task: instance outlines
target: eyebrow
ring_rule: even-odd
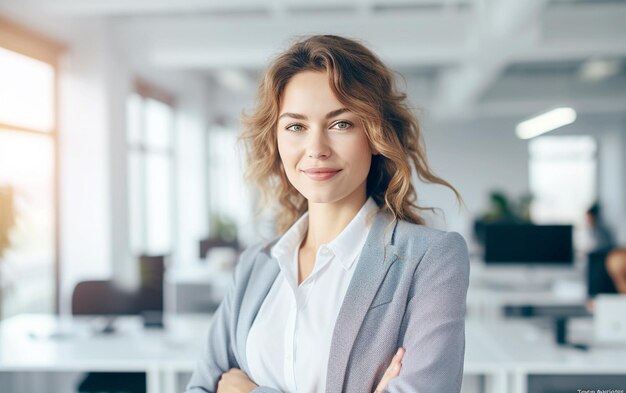
[[[280,119],[284,117],[290,117],[295,119],[304,120],[308,120],[307,116],[301,114],[295,113],[286,112],[282,114],[281,114],[278,119]],[[341,108],[330,112],[325,115],[325,119],[329,119],[339,115],[345,112],[349,112],[349,108]]]

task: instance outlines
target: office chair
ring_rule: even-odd
[[[612,279],[609,275],[606,269],[606,260],[607,256],[611,250],[609,249],[601,249],[588,254],[587,277],[588,298],[592,298],[599,294],[614,294],[618,292]]]
[[[161,255],[155,256],[141,255],[139,259],[140,275],[140,284],[137,291],[125,290],[109,280],[95,280],[79,282],[75,287],[72,296],[72,315],[96,315],[113,317],[121,315],[128,315],[157,316],[156,320],[151,321],[152,325],[162,325],[162,314],[164,305],[163,294],[163,285],[166,256]]]
[[[109,316],[137,314],[137,304],[136,297],[132,292],[124,290],[111,281],[107,280],[93,280],[79,282],[75,287],[72,296],[72,306],[71,310],[73,315],[102,315]]]
[[[162,327],[163,297],[163,282],[165,266],[165,256],[147,256],[143,255],[139,257],[140,275],[140,289],[135,292],[124,290],[108,280],[84,281],[77,284],[72,295],[72,315],[105,315],[110,317],[109,323],[103,332],[113,332],[112,323],[113,317],[120,315],[130,315],[143,314],[145,327]],[[91,372],[86,374],[77,387],[78,393],[146,393],[146,373],[114,372]]]
[[[104,315],[109,317],[108,325],[101,332],[106,333],[114,333],[112,324],[115,316],[131,314],[137,314],[137,296],[129,291],[124,291],[111,281],[105,280],[82,281],[76,285],[72,295],[72,315]],[[77,387],[77,393],[146,393],[146,373],[92,372],[88,372]]]
[[[214,237],[210,237],[205,239],[200,240],[199,245],[199,259],[205,259],[208,253],[212,248],[219,247],[226,247],[231,248],[238,252],[239,252],[240,248],[239,242],[236,240],[225,240],[220,238]]]

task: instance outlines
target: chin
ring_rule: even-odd
[[[312,191],[308,190],[301,193],[309,203],[332,203],[342,199],[342,196],[338,195],[332,190],[324,191],[320,190],[316,190]]]
[[[328,196],[326,195],[320,195],[316,193],[314,194],[305,195],[305,200],[306,198],[309,203],[330,203],[335,202],[340,198]]]

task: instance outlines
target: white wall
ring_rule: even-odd
[[[246,159],[244,147],[236,141],[242,130],[241,121],[242,112],[251,113],[254,108],[254,94],[256,90],[256,82],[249,80],[248,89],[235,90],[225,87],[214,79],[210,85],[212,110],[209,129],[209,142],[214,144],[208,148],[212,154],[217,153],[227,158],[217,165],[212,165],[212,170],[209,174],[209,208],[211,212],[224,215],[235,222],[238,232],[238,241],[245,246],[274,236],[273,232],[266,227],[265,216],[256,216],[255,201],[258,197],[258,193],[245,182],[243,173]],[[228,151],[216,152],[216,144],[223,144],[232,141],[232,146],[228,146]]]
[[[619,244],[626,247],[626,126],[626,122],[619,125],[614,125],[599,135],[598,141],[599,147],[599,197],[603,211],[602,214],[606,223],[613,231]]]
[[[61,63],[59,92],[60,124],[61,214],[61,263],[63,304],[67,305],[75,281],[85,278],[104,277],[111,275],[112,246],[111,242],[112,224],[110,217],[111,191],[109,182],[110,170],[109,130],[111,126],[107,62],[107,55],[103,49],[106,45],[103,26],[96,24],[81,30],[81,34],[75,34],[73,42],[66,42],[68,49]]]
[[[208,116],[212,113],[206,84],[190,79],[186,88],[187,94],[179,99],[177,103],[177,115],[175,131],[176,155],[176,198],[177,215],[175,235],[176,250],[175,255],[175,263],[181,265],[188,264],[198,260],[198,241],[208,235],[208,216],[206,194],[207,186],[205,153]]]
[[[111,201],[108,210],[111,222],[110,234],[111,240],[111,256],[112,276],[117,282],[130,288],[137,285],[139,281],[139,271],[135,260],[130,253],[130,231],[128,205],[127,120],[126,113],[126,102],[133,89],[133,76],[121,48],[116,43],[107,30],[107,38],[102,45],[102,49],[105,53],[105,57],[108,107],[108,120],[109,124],[107,132],[109,147],[109,161],[110,174],[106,180],[109,184]]]

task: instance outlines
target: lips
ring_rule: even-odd
[[[333,177],[342,170],[340,169],[328,168],[322,167],[324,168],[311,168],[301,171],[311,179],[317,181],[322,181],[327,180]]]

